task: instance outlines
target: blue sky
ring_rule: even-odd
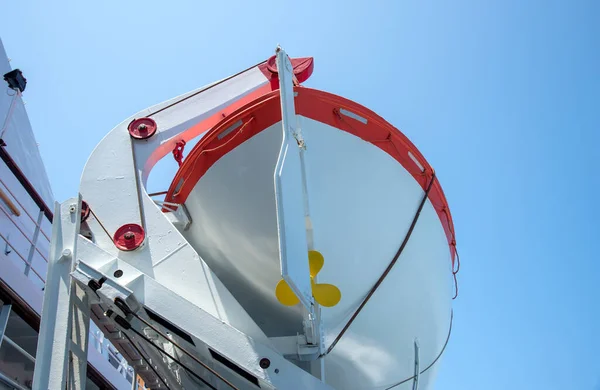
[[[599,189],[600,146],[600,3],[592,1],[420,1],[342,2],[223,2],[179,1],[157,6],[144,1],[62,2],[13,2],[4,5],[0,34],[13,65],[23,70],[29,82],[24,99],[58,200],[76,195],[80,174],[91,150],[111,128],[140,109],[234,73],[271,55],[278,42],[293,56],[315,56],[315,72],[307,85],[357,100],[399,127],[418,147],[435,169],[445,190],[455,222],[462,263],[459,298],[454,302],[455,324],[450,344],[442,360],[436,390],[504,389],[600,389],[600,318],[598,309],[600,265],[594,243],[600,242],[600,201],[595,191]]]

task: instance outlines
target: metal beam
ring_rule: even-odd
[[[41,228],[41,226],[44,216],[43,210],[40,210],[36,224],[36,225],[32,239],[32,244],[29,251],[25,271],[25,275],[28,276],[32,265],[33,259],[36,249],[38,239]]]
[[[3,337],[5,332],[12,306],[11,304],[4,304],[0,309],[0,346],[2,345]]]
[[[73,262],[80,223],[81,196],[77,198],[72,198],[60,204],[55,203],[55,217],[53,223],[51,244],[49,256],[47,278],[43,303],[39,336],[36,355],[38,359],[34,371],[33,390],[65,389],[67,381],[67,373],[71,374],[74,370],[68,370],[71,345],[71,339],[73,303],[74,285],[70,275],[73,268]]]
[[[73,306],[71,316],[71,350],[69,362],[69,390],[78,390],[86,388],[87,374],[86,376],[88,349],[89,330],[91,309],[89,302],[88,296],[85,292],[79,285],[75,284],[71,290]]]

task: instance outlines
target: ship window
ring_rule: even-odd
[[[10,314],[5,331],[5,337],[9,337],[11,341],[30,355],[35,358],[38,338],[38,333],[30,326],[13,310]]]
[[[31,388],[32,384],[34,368],[34,363],[13,344],[5,337],[0,348],[0,373],[9,385],[11,381],[27,388]]]
[[[12,305],[3,305],[0,309],[0,382],[8,386],[16,387],[15,385],[27,388],[31,388],[32,384],[35,359],[30,352],[32,349],[34,355],[37,342],[37,333],[18,316],[12,309]]]

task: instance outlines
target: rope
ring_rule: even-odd
[[[325,354],[320,355],[323,356],[329,354],[333,349],[357,317],[372,296],[391,270],[401,255],[409,240],[416,225],[429,194],[435,180],[435,173],[433,173],[429,184],[426,190],[419,206],[415,214],[411,224],[402,243],[391,262],[372,288],[371,289],[363,301],[339,334],[329,347]]]
[[[111,241],[113,240],[113,238],[107,230],[100,220],[96,215],[91,207],[89,209],[91,213],[94,217],[102,229]]]
[[[457,279],[457,275],[460,270],[460,257],[458,251],[455,246],[456,259],[457,259],[457,268],[452,270],[453,280],[454,278],[455,294],[453,298],[452,297],[453,300],[457,298],[459,291]]]
[[[147,115],[148,118],[176,105],[193,97],[210,89],[230,80],[266,62],[267,61],[262,61],[242,71],[235,74],[215,83],[208,86],[196,92],[162,108]]]
[[[450,325],[449,328],[448,334],[444,345],[441,351],[440,352],[430,365],[425,368],[424,370],[419,373],[419,375],[421,375],[430,369],[437,362],[444,352],[449,342],[451,335],[453,323],[453,311],[451,311]],[[411,380],[415,379],[416,375],[414,375],[410,377],[389,387],[388,387],[384,390],[389,390],[407,382]]]

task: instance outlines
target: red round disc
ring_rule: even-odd
[[[130,251],[135,249],[139,247],[143,242],[145,238],[145,234],[144,230],[140,225],[134,224],[127,224],[120,227],[116,232],[113,238],[113,242],[117,248],[123,251]]]
[[[276,55],[272,55],[267,61],[267,69],[272,73],[276,74],[278,73],[276,61]]]
[[[90,214],[90,209],[88,204],[84,201],[82,201],[81,208],[81,221],[82,223],[86,221]]]
[[[293,67],[293,74],[297,79],[299,83],[306,81],[312,73],[314,68],[314,61],[312,57],[305,57],[303,58],[294,58],[290,59],[291,63]],[[276,56],[274,55],[267,60],[267,68],[270,72],[274,74],[278,74],[278,70],[276,62]]]
[[[157,124],[153,119],[145,117],[136,119],[129,124],[128,129],[131,137],[138,139],[145,139],[151,137],[156,132],[157,128]]]

